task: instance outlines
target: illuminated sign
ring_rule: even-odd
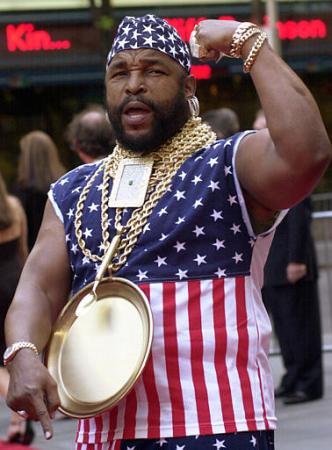
[[[22,52],[48,50],[67,50],[71,47],[71,43],[68,39],[62,40],[52,40],[50,33],[45,30],[36,30],[34,25],[30,23],[22,23],[24,24],[15,25],[9,24],[6,28],[7,47],[9,52],[22,51]]]
[[[41,13],[29,16],[21,15],[16,22],[12,15],[10,20],[0,19],[0,71],[5,74],[16,73],[25,75],[30,71],[36,73],[45,70],[52,72],[55,78],[61,71],[67,75],[76,74],[77,78],[88,76],[89,72],[93,78],[95,73],[101,74],[94,79],[102,79],[104,69],[105,53],[102,49],[100,32],[92,25],[90,15],[85,13],[78,16],[70,12],[62,14],[60,21],[58,14],[52,13],[45,15]],[[320,10],[316,13],[309,11],[304,11],[302,15],[292,11],[280,14],[280,19],[276,24],[282,44],[282,55],[290,63],[292,58],[296,63],[304,58],[314,67],[318,58],[325,61],[332,60],[332,7],[325,10]],[[207,18],[216,18],[215,14],[206,8],[201,16],[192,13],[189,17],[176,17],[175,14],[165,19],[176,28],[183,39],[187,42],[195,25]],[[215,65],[206,63],[199,65],[195,61],[192,71],[198,79],[209,79],[215,71]],[[234,9],[230,15],[219,13],[218,20],[235,20],[244,21],[249,19],[251,11],[238,10]],[[240,64],[224,57],[218,65],[218,70],[235,73],[241,70]],[[268,18],[264,17],[263,27],[268,27]],[[70,19],[72,14],[74,19]]]
[[[88,8],[90,4],[89,0],[8,0],[0,0],[0,11],[15,11],[38,10],[45,10],[76,9]],[[202,5],[202,0],[140,0],[139,5],[141,7],[149,7],[161,6],[166,7],[171,5],[176,6],[186,7],[194,5]],[[112,3],[115,8],[119,8],[138,7],[137,0],[112,0]],[[251,0],[209,0],[207,3],[217,5],[224,5],[245,3],[249,4]],[[280,3],[297,2],[310,2],[313,0],[279,0]],[[101,0],[96,0],[96,4],[100,6]]]
[[[321,19],[311,19],[309,20],[304,20],[294,21],[296,20],[278,21],[276,24],[279,34],[280,40],[293,40],[297,38],[302,40],[313,39],[325,39],[327,36],[327,25],[325,21]],[[185,18],[165,18],[169,23],[176,28],[183,39],[188,42],[191,33],[195,25],[201,21],[206,19],[206,17],[201,17],[197,18],[193,17]],[[218,20],[236,20],[236,18],[232,16],[219,16]],[[268,17],[265,15],[263,25],[268,26]]]
[[[36,29],[34,24],[30,23],[23,23],[18,25],[10,24],[6,26],[6,36],[7,48],[9,52],[22,51],[22,52],[35,51],[43,51],[66,50],[71,49],[71,41],[67,39],[53,40],[49,31],[42,29]],[[280,40],[293,40],[297,38],[302,40],[313,39],[325,39],[327,36],[327,24],[321,19],[314,19],[310,20],[302,20],[298,21],[290,20],[284,22],[280,21],[276,23],[279,33]],[[207,18],[203,17],[195,18],[196,17],[182,18],[166,18],[167,21],[176,28],[183,39],[188,42],[191,33],[195,25]],[[236,20],[231,16],[221,16],[217,19],[224,20]],[[264,25],[268,25],[268,18],[264,17]]]

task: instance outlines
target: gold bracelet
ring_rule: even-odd
[[[248,56],[244,62],[243,67],[243,71],[246,73],[250,72],[251,69],[256,60],[259,53],[264,43],[267,38],[267,34],[265,32],[261,32],[251,49]]]
[[[249,22],[242,22],[236,29],[232,37],[229,54],[230,57],[239,58],[241,57],[241,50],[246,40],[253,35],[259,33],[260,29],[254,24]]]

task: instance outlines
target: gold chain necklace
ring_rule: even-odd
[[[215,142],[216,136],[209,126],[202,122],[200,118],[191,118],[184,126],[179,133],[160,147],[157,151],[148,155],[154,159],[153,171],[149,180],[146,200],[142,206],[134,209],[129,220],[121,232],[128,231],[122,238],[116,254],[117,258],[110,264],[109,268],[113,273],[121,268],[126,262],[129,255],[133,249],[154,207],[170,185],[172,178],[185,160],[197,150]],[[109,186],[110,178],[114,177],[120,161],[125,158],[132,157],[133,153],[117,145],[112,154],[107,157],[88,181],[81,193],[76,207],[74,223],[77,242],[84,256],[95,262],[102,261],[103,257],[92,253],[87,247],[83,238],[82,221],[84,206],[89,192],[98,175],[103,171],[103,178],[101,198],[101,222],[103,246],[105,254],[110,244],[109,235],[108,214]],[[116,208],[115,221],[115,229],[118,230],[121,226],[122,208]]]

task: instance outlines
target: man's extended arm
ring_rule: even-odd
[[[12,303],[7,315],[5,325],[7,345],[20,341],[32,342],[42,352],[49,338],[52,326],[67,299],[70,287],[71,274],[66,250],[64,230],[62,224],[56,215],[51,204],[47,202],[43,221],[37,242],[28,258]],[[59,400],[55,383],[50,376],[47,370],[31,349],[26,348],[20,350],[12,361],[7,366],[10,373],[10,383],[7,401],[10,407],[15,410],[25,410],[32,419],[40,420],[46,437],[52,437],[52,427],[50,419],[59,405]]]

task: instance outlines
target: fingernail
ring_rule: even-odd
[[[52,435],[50,431],[46,431],[45,433],[45,437],[48,441],[52,436]]]
[[[55,412],[51,412],[50,414],[50,418],[53,419],[55,418]]]

